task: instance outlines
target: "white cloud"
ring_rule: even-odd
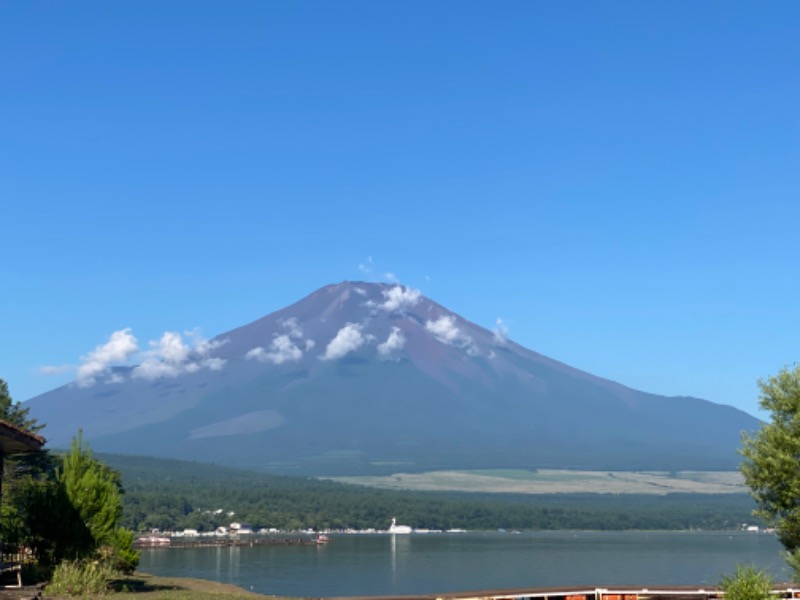
[[[399,281],[398,280],[397,276],[392,272],[387,272],[384,274],[384,278],[388,281],[395,282]]]
[[[443,315],[434,321],[430,320],[426,321],[426,329],[439,341],[444,344],[451,345],[465,349],[468,355],[473,356],[477,356],[479,351],[476,345],[470,336],[462,332],[456,324],[456,318],[452,315]]]
[[[269,362],[273,364],[280,364],[291,361],[295,362],[301,359],[303,352],[294,343],[288,334],[283,334],[274,338],[271,343],[269,352],[260,346],[250,350],[245,355],[247,359],[256,359],[262,362]]]
[[[164,378],[173,378],[178,376],[181,372],[179,366],[161,361],[154,357],[152,357],[145,360],[132,371],[132,377],[147,380],[154,380]],[[191,367],[187,369],[187,372],[191,372]]]
[[[405,345],[406,339],[402,331],[398,327],[393,327],[386,341],[378,345],[377,348],[378,352],[381,357],[387,358],[403,349]]]
[[[358,266],[359,271],[366,275],[370,275],[372,271],[373,257],[369,255],[367,259],[367,264],[360,263]]]
[[[298,322],[297,318],[292,317],[287,319],[278,321],[281,326],[285,329],[290,337],[298,339],[302,339],[303,335],[303,331]]]
[[[187,344],[180,333],[166,331],[159,340],[149,342],[150,350],[144,353],[144,357],[141,363],[132,370],[131,377],[149,380],[155,380],[163,378],[173,378],[186,373],[195,373],[205,368],[216,371],[220,370],[227,361],[221,358],[207,358],[206,355],[227,341],[208,341],[203,339],[196,333],[187,334],[194,345]]]
[[[186,332],[187,342],[180,333],[167,331],[158,340],[149,342],[149,350],[141,352],[130,328],[113,332],[105,344],[97,346],[94,350],[81,358],[81,363],[77,367],[69,366],[44,366],[39,371],[45,374],[58,374],[76,369],[76,384],[81,387],[91,387],[102,377],[105,383],[120,383],[125,379],[122,373],[110,373],[109,367],[139,363],[131,372],[131,377],[151,380],[166,377],[175,377],[184,373],[193,373],[205,368],[212,370],[220,370],[225,363],[225,359],[207,357],[213,350],[225,344],[229,340],[204,340],[197,330]]]
[[[198,329],[185,332],[185,334],[192,342],[192,351],[197,354],[203,356],[207,355],[212,351],[228,343],[229,339],[215,340],[208,340],[202,337]]]
[[[333,360],[341,358],[354,351],[360,348],[366,341],[361,332],[363,326],[353,323],[349,323],[339,330],[334,338],[328,345],[325,352],[321,357],[322,360]]]
[[[385,300],[379,307],[390,312],[405,310],[414,306],[419,300],[421,296],[421,291],[397,285],[382,291]]]
[[[430,320],[426,321],[426,329],[430,332],[440,341],[446,344],[454,344],[459,338],[461,333],[455,322],[455,317],[451,315],[444,315],[435,321]]]
[[[287,361],[298,361],[302,356],[302,352],[291,340],[290,335],[281,335],[273,339],[270,347],[271,351],[268,355],[275,364],[280,364]]]
[[[261,357],[266,354],[265,348],[258,346],[248,351],[245,355],[245,359],[256,359],[261,360]],[[262,359],[266,361],[266,358]]]
[[[508,328],[505,324],[502,318],[497,318],[495,327],[493,328],[494,338],[495,343],[499,345],[505,345],[508,340]]]
[[[302,341],[306,351],[314,346],[313,340],[303,340],[303,331],[297,319],[293,317],[277,322],[282,326],[286,333],[275,335],[269,346],[269,350],[265,350],[262,346],[255,347],[246,353],[244,357],[274,364],[280,364],[299,361],[304,356],[300,346]]]
[[[126,362],[130,356],[138,350],[138,343],[129,328],[113,332],[105,344],[98,346],[91,352],[81,358],[82,362],[77,370],[77,384],[82,387],[88,387],[94,384],[96,380],[109,366]]]
[[[47,365],[39,367],[39,373],[43,375],[61,375],[73,371],[76,367],[73,365]]]
[[[203,360],[202,365],[210,370],[215,371],[219,371],[223,368],[227,361],[228,360],[218,357],[210,358]]]
[[[191,350],[189,346],[185,344],[182,337],[179,333],[166,331],[158,341],[150,341],[149,344],[153,349],[152,354],[165,362],[173,364],[179,364],[186,361]]]

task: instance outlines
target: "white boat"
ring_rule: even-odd
[[[393,517],[391,524],[388,530],[389,534],[409,534],[413,531],[411,527],[406,525],[396,525],[396,518]]]

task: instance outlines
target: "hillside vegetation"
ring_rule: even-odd
[[[208,531],[235,521],[246,521],[254,526],[285,530],[367,528],[385,529],[392,517],[418,528],[441,529],[586,529],[609,530],[640,529],[716,529],[735,528],[751,520],[752,500],[745,494],[593,494],[589,493],[547,494],[431,492],[378,489],[310,478],[279,477],[199,463],[104,454],[102,459],[121,472],[125,489],[124,522],[130,528],[141,531],[156,528],[164,530],[189,528]]]

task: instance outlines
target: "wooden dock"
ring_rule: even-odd
[[[663,586],[648,588],[629,586],[601,587],[594,588],[586,586],[582,587],[569,587],[527,588],[457,592],[440,594],[346,598],[346,600],[713,600],[723,599],[725,595],[720,588],[713,586],[704,587],[688,586]],[[800,599],[800,586],[793,587],[788,584],[776,586],[773,590],[775,600]],[[345,600],[344,598],[328,598],[325,600]]]
[[[199,538],[181,539],[157,538],[152,537],[148,538],[140,538],[134,541],[134,547],[139,548],[202,548],[271,546],[280,545],[317,545],[321,543],[317,538],[303,537],[263,538]]]

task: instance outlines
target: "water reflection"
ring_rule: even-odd
[[[411,540],[410,535],[390,535],[390,552],[391,562],[392,582],[393,590],[398,586],[397,574],[398,557],[400,558],[401,568],[406,562],[411,550]]]
[[[213,548],[214,554],[214,575],[213,579],[224,582],[236,582],[240,579],[241,547],[231,546],[229,547],[217,547]],[[198,565],[196,560],[191,561],[193,566],[202,568],[202,564]]]

